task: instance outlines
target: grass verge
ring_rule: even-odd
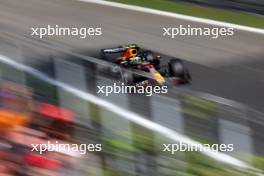
[[[232,23],[242,25],[260,28],[264,28],[264,16],[237,11],[227,10],[209,7],[205,7],[197,5],[186,3],[178,2],[174,2],[167,0],[109,0],[115,2],[139,6],[146,7],[159,10],[171,12],[187,15],[192,16],[204,18],[220,21]]]

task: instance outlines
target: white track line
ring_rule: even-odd
[[[56,86],[84,100],[91,102],[108,110],[132,122],[144,127],[161,134],[166,137],[174,141],[181,142],[194,147],[199,143],[193,140],[166,127],[151,121],[131,111],[126,110],[112,103],[91,94],[80,90],[67,84],[51,78],[47,76],[41,72],[33,68],[23,64],[17,62],[5,56],[0,55],[0,62],[4,63],[12,67],[22,71],[30,74],[48,83]],[[245,163],[233,157],[223,153],[218,152],[214,152],[203,147],[201,147],[202,151],[201,152],[206,155],[218,161],[235,166],[242,168],[248,169],[252,168]]]
[[[169,12],[142,7],[137,6],[133,5],[129,5],[120,3],[113,2],[101,0],[79,0],[77,1],[92,3],[107,6],[115,7],[124,9],[129,10],[138,11],[140,12],[153,14],[158,15],[175,18],[189,21],[207,24],[212,25],[228,27],[233,28],[239,30],[256,33],[260,34],[264,34],[264,29],[246,26],[229,23],[220,21],[213,20],[185,15]]]

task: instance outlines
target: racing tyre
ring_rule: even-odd
[[[183,83],[187,83],[190,82],[191,78],[190,74],[188,70],[184,65],[182,61],[183,60],[177,59],[171,59],[168,64],[168,69],[170,76],[177,77],[181,79],[182,79]]]

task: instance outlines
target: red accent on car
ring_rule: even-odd
[[[146,65],[145,64],[145,68],[149,69],[154,68],[154,66],[150,64]]]

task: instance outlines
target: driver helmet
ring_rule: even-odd
[[[139,47],[135,44],[130,44],[125,47],[127,48],[125,53],[124,55],[124,58],[129,58],[134,57],[138,55]]]

